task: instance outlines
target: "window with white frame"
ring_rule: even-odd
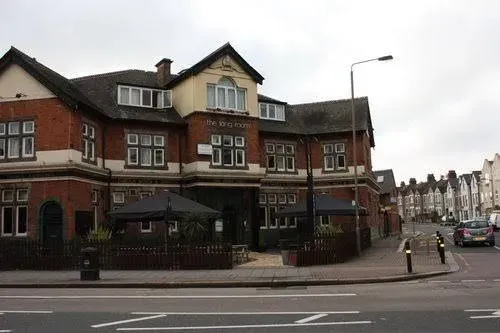
[[[266,148],[266,164],[267,170],[271,171],[286,172],[295,172],[295,144],[284,143],[268,142],[265,144]]]
[[[141,232],[146,233],[152,232],[152,222],[150,221],[146,221],[148,222],[140,222],[140,227]]]
[[[259,196],[259,210],[260,228],[262,229],[293,228],[297,226],[297,218],[286,218],[282,217],[278,218],[275,213],[289,205],[294,204],[298,201],[295,193],[261,193]]]
[[[143,199],[152,195],[152,192],[150,191],[143,191],[145,192],[140,192],[139,195],[140,199]]]
[[[172,90],[161,90],[149,88],[127,86],[119,85],[118,88],[118,104],[161,109],[162,108],[168,108],[172,107]]]
[[[2,198],[1,207],[1,236],[13,236],[18,237],[27,236],[28,230],[28,208],[27,204],[28,200],[28,189],[7,189],[2,191],[1,200]]]
[[[33,158],[35,154],[34,136],[35,132],[35,125],[34,121],[31,120],[27,121],[14,121],[6,123],[0,123],[0,162],[12,159]]]
[[[172,233],[177,233],[179,230],[178,225],[178,221],[170,221],[168,222],[169,228],[169,232]]]
[[[207,84],[207,108],[227,110],[233,110],[242,112],[247,110],[247,89],[237,87],[233,80],[227,77],[222,77],[217,84]]]
[[[96,138],[96,134],[95,127],[84,122],[82,130],[82,159],[88,161],[92,161],[92,162],[96,160],[95,152]]]
[[[329,171],[346,170],[346,147],[345,143],[328,143],[323,145],[324,165],[324,170]]]
[[[120,204],[121,204],[125,203],[125,192],[113,192],[113,203]]]
[[[127,136],[127,165],[130,166],[153,167],[165,167],[165,136],[161,135],[130,133]]]
[[[236,136],[219,134],[211,135],[212,155],[212,160],[211,162],[213,166],[236,167],[242,167],[246,166],[246,139],[241,136]]]
[[[277,120],[281,121],[285,121],[285,109],[284,105],[276,104],[263,103],[259,103],[259,108],[260,112],[259,115],[261,119]]]

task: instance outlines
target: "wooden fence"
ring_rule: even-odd
[[[0,240],[0,270],[12,270],[16,269],[33,270],[79,270],[81,258],[81,250],[88,247],[98,248],[99,258],[99,268],[104,269],[135,270],[157,270],[162,269],[166,270],[187,269],[232,269],[232,248],[231,243],[180,244],[182,243],[169,244],[166,248],[163,242],[154,240],[136,241],[132,244],[115,241],[68,241],[52,243],[44,243],[32,240]]]
[[[299,240],[297,245],[296,260],[296,266],[306,266],[332,264],[344,262],[357,255],[356,240],[356,232],[346,232],[333,235],[316,235],[313,239],[307,240]],[[371,241],[370,228],[361,230],[361,249],[364,250],[371,247]]]

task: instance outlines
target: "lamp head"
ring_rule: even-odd
[[[391,55],[388,55],[384,56],[377,58],[378,61],[384,61],[393,60],[393,56]]]

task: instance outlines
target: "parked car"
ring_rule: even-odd
[[[445,215],[441,218],[442,223],[441,221],[440,225],[443,226],[454,226],[458,224],[453,216],[449,217]]]
[[[494,228],[495,231],[500,229],[500,212],[496,211],[494,211],[490,216],[488,221],[490,225]]]
[[[488,222],[487,220],[479,219],[471,220],[464,221],[459,223],[457,227],[455,228],[453,236],[455,245],[462,247],[469,245],[476,244],[483,244],[488,243],[490,247],[495,245],[495,236],[493,228]]]

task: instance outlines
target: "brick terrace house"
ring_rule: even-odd
[[[341,100],[292,105],[257,93],[264,79],[230,44],[225,44],[191,67],[176,74],[171,73],[171,60],[165,58],[156,64],[157,71],[126,70],[71,79],[66,78],[13,47],[0,60],[0,105],[1,237],[28,237],[36,239],[69,239],[105,221],[107,211],[165,189],[172,190],[223,212],[223,237],[235,243],[251,241],[255,244],[261,236],[269,245],[275,245],[280,232],[294,230],[297,224],[295,219],[277,219],[274,214],[282,207],[306,198],[306,161],[305,142],[310,141],[315,192],[329,194],[337,198],[350,199],[354,198],[350,100]],[[360,204],[369,209],[368,221],[376,221],[379,188],[372,174],[371,149],[375,145],[368,101],[366,97],[356,99]],[[155,233],[162,230],[162,223],[138,223],[128,226],[131,232]],[[338,217],[337,222],[347,222]]]
[[[398,207],[397,203],[398,193],[395,181],[394,174],[392,169],[382,170],[374,171],[374,175],[377,182],[381,188],[379,192],[379,215],[381,231],[382,232],[387,235],[398,231],[399,229]]]

